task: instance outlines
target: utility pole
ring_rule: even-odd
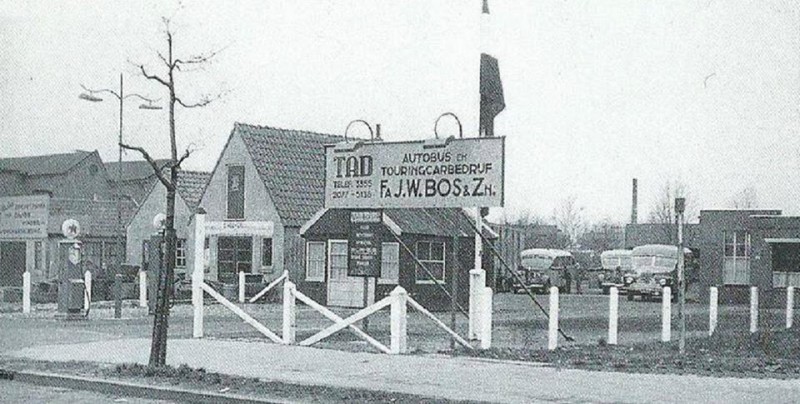
[[[677,225],[678,250],[677,265],[678,286],[679,314],[680,333],[679,336],[679,354],[685,355],[686,333],[685,304],[686,285],[685,278],[685,261],[683,235],[684,214],[685,206],[685,198],[675,198],[675,206]]]

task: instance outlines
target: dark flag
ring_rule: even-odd
[[[486,53],[482,53],[480,61],[480,105],[479,128],[479,135],[489,137],[494,136],[494,119],[505,107],[503,88],[499,69],[498,60],[494,57]],[[483,0],[482,13],[489,16],[488,0]]]

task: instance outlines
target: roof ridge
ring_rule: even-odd
[[[241,122],[234,122],[235,127],[246,127],[258,129],[264,129],[280,131],[287,132],[291,132],[298,133],[306,135],[323,136],[334,137],[339,137],[344,138],[344,136],[342,135],[329,134],[307,130],[282,128],[273,126],[264,125],[252,124]]]
[[[46,154],[28,155],[24,156],[4,157],[0,157],[0,160],[23,159],[39,158],[39,157],[43,158],[48,157],[68,155],[75,155],[79,154],[86,155],[94,153],[94,151],[90,151],[78,150],[77,149],[71,152],[54,153]]]

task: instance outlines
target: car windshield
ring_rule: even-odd
[[[527,269],[542,270],[549,269],[553,262],[553,258],[544,256],[536,255],[529,256],[521,258],[521,265]]]
[[[623,270],[629,270],[632,266],[632,258],[629,256],[611,256],[602,258],[602,263],[603,269],[609,270],[613,270],[619,267]]]

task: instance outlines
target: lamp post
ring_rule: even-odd
[[[115,276],[120,273],[123,260],[124,250],[122,250],[124,235],[124,227],[122,221],[122,196],[120,192],[120,183],[122,180],[122,160],[123,148],[121,147],[123,130],[123,111],[125,99],[135,97],[147,102],[147,104],[141,104],[138,108],[149,110],[159,110],[162,108],[152,103],[156,101],[135,93],[125,95],[124,90],[123,74],[120,74],[119,88],[119,92],[108,89],[100,89],[94,90],[81,85],[85,92],[78,95],[79,99],[92,102],[101,102],[104,100],[96,95],[104,93],[113,95],[119,102],[119,116],[118,149],[117,186],[115,187],[117,192],[116,199],[118,243],[117,244],[117,272]],[[121,291],[116,290],[115,318],[121,318]]]

